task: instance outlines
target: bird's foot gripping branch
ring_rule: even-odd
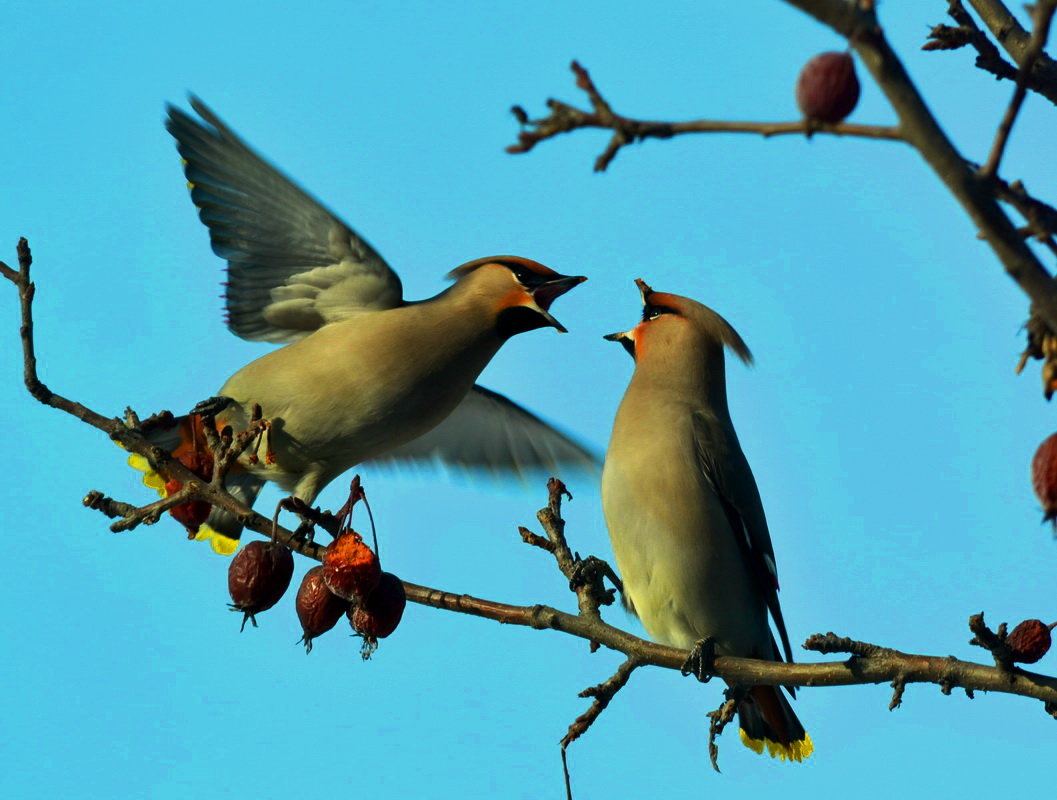
[[[986,648],[994,659],[996,666],[937,656],[916,655],[831,634],[815,634],[802,647],[818,654],[847,653],[845,660],[824,663],[782,663],[717,655],[707,670],[734,688],[755,686],[821,687],[889,683],[894,690],[891,707],[898,706],[908,683],[934,683],[946,694],[959,687],[971,698],[976,691],[993,691],[1040,700],[1047,713],[1057,717],[1057,679],[1024,670],[1014,665],[1041,659],[1053,626],[1038,620],[1026,621],[1007,633],[1003,625],[996,632],[986,628],[981,614],[972,619],[973,642]],[[90,492],[88,505],[118,519],[111,528],[126,530],[158,521],[164,512],[197,500],[229,510],[247,528],[314,561],[323,561],[330,549],[306,535],[306,523],[340,536],[348,532],[348,507],[335,515],[292,502],[283,507],[301,516],[302,526],[296,532],[278,524],[278,517],[267,519],[233,497],[216,478],[252,445],[259,430],[260,417],[246,431],[208,434],[214,461],[209,480],[146,439],[133,413],[121,418],[106,417],[48,388],[39,378],[34,347],[33,298],[36,290],[30,278],[32,256],[24,238],[17,244],[18,269],[0,262],[0,274],[14,284],[20,299],[20,333],[27,390],[37,401],[59,410],[102,432],[130,452],[150,461],[160,474],[180,483],[180,488],[161,500],[142,506]],[[524,541],[552,555],[567,585],[577,595],[578,613],[571,613],[546,605],[518,606],[397,580],[386,592],[403,593],[407,601],[505,623],[554,630],[588,641],[592,652],[603,648],[621,653],[624,659],[608,679],[581,692],[592,705],[570,725],[560,743],[563,757],[568,745],[584,734],[639,667],[647,666],[681,670],[689,653],[643,639],[602,620],[601,608],[613,603],[620,582],[602,559],[579,557],[567,542],[560,502],[568,493],[559,480],[548,483],[548,503],[537,515],[545,535],[519,528]],[[321,610],[310,602],[312,591],[318,591],[321,566],[308,571],[298,594],[298,611],[315,626],[306,629],[306,644],[319,634],[320,619],[338,617],[350,608],[347,602],[335,617],[333,604]],[[714,739],[734,713],[730,697],[712,715]],[[359,547],[351,547],[352,561],[370,561]]]

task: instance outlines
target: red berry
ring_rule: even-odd
[[[1051,646],[1051,630],[1057,623],[1048,625],[1037,619],[1030,619],[1020,623],[1006,636],[1006,643],[1012,652],[1014,662],[1035,663],[1045,655]]]
[[[363,541],[359,534],[354,531],[348,531],[335,539],[328,547],[323,559],[324,579],[328,587],[333,593],[350,602],[354,602],[367,595],[377,584],[381,573],[377,557]]]
[[[826,123],[838,123],[853,111],[859,99],[860,89],[852,57],[848,52],[824,52],[810,59],[801,70],[796,86],[796,100],[799,108],[808,120]]]
[[[347,612],[352,627],[365,638],[362,655],[367,659],[377,646],[377,639],[388,637],[397,627],[406,605],[406,595],[402,581],[393,574],[386,572],[381,574],[378,584],[361,602]]]
[[[296,610],[303,629],[302,640],[306,647],[306,652],[311,652],[313,639],[332,629],[348,608],[348,602],[332,593],[326,585],[323,575],[324,569],[321,565],[312,568],[305,574],[298,591],[296,599]]]
[[[232,610],[244,612],[242,629],[248,619],[256,627],[255,615],[274,606],[281,598],[289,586],[294,566],[291,550],[276,542],[255,540],[247,544],[235,555],[229,567],[228,581],[229,593],[232,599]]]
[[[1044,440],[1035,453],[1032,463],[1032,482],[1035,493],[1043,506],[1044,514],[1043,522],[1051,521],[1057,530],[1057,432]]]

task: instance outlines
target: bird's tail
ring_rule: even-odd
[[[794,712],[789,701],[778,686],[754,686],[738,707],[741,740],[745,745],[760,755],[766,747],[770,756],[799,762],[811,755],[813,751],[813,743]]]
[[[166,450],[206,482],[212,478],[213,459],[205,440],[201,416],[194,414],[177,417],[168,414],[153,417],[142,424],[142,432],[151,443]],[[172,515],[186,526],[189,538],[209,542],[215,552],[222,555],[230,555],[237,549],[242,527],[236,516],[223,509],[209,506],[201,501],[191,501],[172,509]],[[250,473],[242,470],[236,464],[226,478],[225,487],[234,497],[249,507],[254,502],[263,482]],[[178,482],[168,480],[156,471],[142,455],[134,454],[128,458],[129,465],[143,473],[143,483],[164,498],[181,487]]]

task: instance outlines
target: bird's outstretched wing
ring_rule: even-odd
[[[402,303],[402,289],[399,278],[377,252],[349,226],[255,153],[201,101],[192,96],[189,102],[201,121],[173,106],[168,107],[167,130],[176,138],[193,201],[209,231],[214,252],[229,263],[226,304],[230,331],[245,339],[278,342],[293,341],[326,324],[365,310],[391,308]]]
[[[369,463],[392,465],[436,462],[474,472],[487,472],[497,476],[512,474],[523,478],[533,474],[567,475],[576,472],[598,476],[601,458],[589,448],[561,432],[504,396],[476,385],[455,410],[440,424],[424,435],[392,450]]]
[[[791,646],[778,599],[778,580],[774,551],[757,485],[733,429],[711,416],[696,412],[693,418],[694,432],[699,464],[703,475],[715,491],[721,502],[760,592],[765,598],[781,640],[786,660],[792,661]]]

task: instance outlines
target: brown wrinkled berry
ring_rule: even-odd
[[[337,537],[329,546],[323,558],[324,579],[328,587],[333,593],[350,602],[357,601],[368,594],[377,584],[381,573],[377,557],[363,541],[359,534],[354,531],[349,531]]]
[[[807,120],[833,124],[841,121],[854,110],[860,95],[860,87],[856,74],[852,56],[845,52],[824,52],[810,59],[801,70],[796,85],[796,102]]]
[[[1006,636],[1006,643],[1011,650],[1014,662],[1029,663],[1034,663],[1041,659],[1048,651],[1051,645],[1051,631],[1057,623],[1048,625],[1037,619],[1028,619],[1019,624]]]
[[[290,584],[294,566],[292,553],[288,548],[276,542],[255,540],[245,545],[234,557],[229,567],[228,580],[229,593],[232,599],[231,609],[244,613],[242,629],[248,619],[256,627],[255,615],[274,606],[281,598]]]
[[[397,628],[406,605],[406,595],[403,584],[398,577],[388,572],[384,572],[373,590],[359,603],[347,612],[351,624],[355,631],[364,637],[363,657],[367,659],[377,646],[377,640],[388,636]]]
[[[306,652],[311,653],[313,639],[332,629],[348,608],[348,602],[334,594],[327,586],[323,576],[324,568],[320,565],[312,568],[305,574],[298,591],[296,599],[296,611],[303,630],[302,642],[306,645]]]
[[[1057,432],[1042,442],[1035,454],[1032,461],[1032,482],[1035,493],[1042,505],[1044,513],[1043,522],[1052,522],[1057,530]]]

